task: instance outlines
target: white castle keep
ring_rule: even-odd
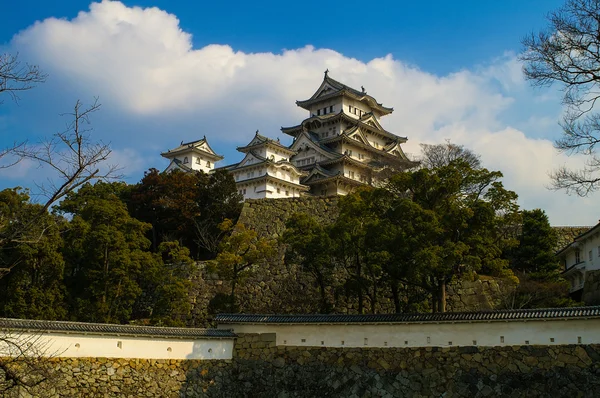
[[[387,131],[380,124],[380,118],[393,112],[393,108],[388,108],[379,103],[363,89],[359,91],[332,79],[326,70],[322,84],[309,99],[295,103],[309,112],[308,117],[296,126],[280,128],[282,132],[295,138],[290,147],[257,133],[247,145],[236,149],[245,154],[241,162],[221,167],[233,174],[239,192],[246,199],[299,197],[305,195],[327,196],[332,195],[345,195],[360,185],[377,185],[378,173],[387,168],[402,169],[414,164],[404,153],[400,145],[408,140]],[[205,137],[197,141],[185,143],[160,155],[172,161],[165,171],[177,169],[184,171],[200,170],[209,173],[215,171],[215,163],[224,158],[212,151]]]

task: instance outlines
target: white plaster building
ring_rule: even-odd
[[[375,185],[377,181],[377,172],[385,168],[402,169],[414,165],[403,152],[401,146],[407,139],[386,131],[380,123],[381,117],[392,113],[394,108],[388,108],[379,103],[362,88],[361,92],[331,78],[326,70],[323,81],[318,89],[309,99],[295,103],[309,112],[309,117],[296,126],[281,128],[282,132],[295,138],[290,148],[298,154],[291,157],[291,162],[302,170],[307,171],[308,175],[300,180],[302,184],[310,187],[311,194],[323,196],[348,193],[355,187],[366,184]]]
[[[0,341],[0,356],[19,356],[25,349],[25,355],[44,357],[91,357],[157,359],[231,359],[236,335],[227,331],[211,329],[158,327],[72,322],[0,318],[0,327],[6,340]]]
[[[224,158],[216,154],[208,144],[206,137],[199,140],[186,143],[182,141],[180,145],[160,155],[170,160],[170,163],[164,172],[169,172],[176,169],[186,172],[193,171],[201,171],[208,173],[214,170],[216,162]]]
[[[297,153],[284,145],[277,140],[273,140],[263,136],[257,131],[254,137],[247,146],[237,148],[237,150],[245,154],[244,158],[238,163],[223,168],[228,170],[233,176],[240,194],[246,199],[275,198],[287,198],[298,197],[309,189],[305,186],[300,184],[300,177],[306,175],[292,164],[289,159]]]
[[[563,308],[489,311],[456,313],[349,315],[276,315],[220,314],[215,317],[219,329],[230,330],[239,335],[248,334],[261,334],[272,339],[277,346],[338,347],[356,348],[381,347],[438,347],[461,346],[507,346],[532,345],[600,344],[600,306]]]
[[[580,298],[583,291],[587,272],[592,271],[600,270],[600,221],[598,224],[582,234],[578,236],[567,246],[557,253],[564,270],[562,276],[571,283],[570,291],[576,298]]]
[[[289,147],[281,144],[279,140],[270,139],[257,133],[247,146],[236,148],[245,155],[242,161],[222,168],[232,173],[240,194],[246,199],[297,197],[307,193],[318,196],[343,195],[364,184],[377,185],[377,173],[385,169],[402,170],[416,164],[408,159],[401,146],[407,139],[386,131],[380,123],[381,117],[392,113],[393,109],[379,103],[363,89],[358,91],[331,78],[326,70],[322,84],[308,100],[295,102],[309,112],[309,117],[296,126],[280,128],[282,132],[293,137],[294,141]],[[165,171],[177,169],[185,171],[199,170],[210,172],[214,170],[214,163],[222,159],[210,147],[205,139],[183,144],[160,155],[172,161]]]

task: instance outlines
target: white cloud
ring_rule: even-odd
[[[550,142],[530,132],[543,122],[546,129],[559,115],[545,113],[538,105],[527,117],[519,116],[533,103],[544,103],[548,94],[529,90],[520,73],[520,66],[512,54],[504,54],[490,64],[439,77],[388,55],[365,63],[329,49],[316,49],[310,46],[276,53],[245,53],[224,45],[211,45],[194,50],[190,35],[182,31],[175,16],[156,8],[127,7],[116,0],[92,4],[89,11],[80,13],[74,20],[49,19],[39,22],[17,35],[11,43],[15,48],[30,55],[55,77],[83,91],[82,95],[97,95],[112,104],[112,113],[103,117],[106,128],[127,119],[129,128],[127,134],[117,133],[108,137],[115,148],[115,157],[130,168],[129,175],[160,163],[158,152],[185,140],[206,135],[216,149],[245,143],[257,127],[270,136],[278,136],[278,126],[297,124],[306,114],[294,105],[295,100],[308,98],[319,85],[324,70],[329,69],[333,77],[355,87],[365,86],[366,90],[384,104],[395,108],[395,112],[383,120],[384,126],[397,134],[409,136],[408,152],[417,153],[420,142],[435,143],[448,139],[471,148],[480,153],[487,168],[502,170],[506,177],[506,185],[520,194],[522,203],[528,208],[545,206],[554,224],[592,224],[597,217],[592,202],[581,200],[582,205],[568,213],[563,210],[575,201],[563,194],[547,191],[547,172],[558,164],[580,162],[556,154]],[[132,120],[150,120],[141,127],[132,129]],[[155,160],[149,161],[147,154],[156,153]],[[227,163],[236,160],[228,156]]]

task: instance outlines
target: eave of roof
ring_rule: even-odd
[[[540,309],[508,310],[469,312],[454,312],[423,314],[379,314],[357,315],[326,315],[322,314],[306,315],[278,315],[220,314],[215,317],[215,321],[220,324],[354,324],[431,323],[482,322],[505,321],[540,320],[544,321],[553,320],[600,318],[600,306],[591,306],[587,307],[556,308]]]
[[[351,179],[343,175],[338,173],[338,174],[328,177],[319,179],[315,179],[312,181],[308,181],[310,176],[305,179],[301,184],[310,185],[314,185],[335,180],[339,180],[351,185],[359,186],[366,185],[366,183]]]
[[[271,145],[292,155],[298,153],[294,151],[280,143],[276,141],[272,140],[269,139],[268,141],[264,141],[253,145],[250,145],[242,147],[237,147],[236,150],[242,152],[246,152],[267,145]]]
[[[20,319],[0,318],[0,330],[42,333],[75,333],[105,335],[117,335],[140,336],[158,338],[180,338],[184,339],[193,338],[206,338],[229,339],[236,338],[235,334],[229,331],[216,329],[182,328],[160,327],[108,324],[73,322]]]
[[[237,181],[236,180],[236,185],[240,185],[251,182],[255,182],[264,179],[268,179],[273,180],[282,184],[291,186],[303,191],[307,191],[310,189],[302,184],[298,184],[278,178],[279,177],[272,176],[268,174],[265,174],[260,176],[248,179]]]
[[[367,100],[372,108],[375,108],[383,114],[389,114],[393,112],[393,108],[386,107],[376,101],[375,98],[367,94],[366,91],[359,91],[332,78],[325,74],[323,81],[315,93],[307,100],[296,101],[296,104],[301,107],[308,110],[308,108],[311,104],[342,95],[347,95],[360,101]],[[319,97],[317,95],[325,84],[327,84],[337,90],[329,94]]]
[[[161,153],[161,157],[162,156],[166,158],[170,158],[175,156],[181,153],[189,152],[190,151],[201,154],[207,157],[209,157],[215,160],[221,160],[225,157],[206,151],[197,147],[188,147],[186,148],[179,148],[170,150],[166,152]]]

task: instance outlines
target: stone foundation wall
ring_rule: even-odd
[[[339,348],[275,347],[272,335],[247,335],[239,337],[232,361],[184,361],[116,360],[88,358],[51,360],[54,375],[48,384],[33,392],[33,396],[58,398],[90,396],[115,397],[311,397],[319,396],[340,397],[479,397],[492,396],[525,397],[569,396],[580,397],[600,397],[600,346],[594,345],[423,348]]]
[[[295,265],[285,264],[283,260],[283,247],[280,247],[280,260],[256,269],[253,274],[240,282],[236,293],[241,312],[254,313],[314,313],[320,311],[319,292],[314,280]],[[285,229],[285,224],[291,215],[297,212],[307,213],[317,218],[322,223],[332,223],[339,214],[338,203],[339,197],[304,197],[300,198],[247,200],[244,205],[238,221],[255,230],[261,236],[279,238]],[[501,282],[489,277],[481,276],[476,281],[458,281],[449,286],[447,307],[449,311],[472,311],[498,308],[502,297]],[[230,282],[205,272],[201,263],[200,271],[193,281],[194,288],[190,295],[193,306],[193,322],[190,326],[210,326],[210,317],[209,304],[219,295],[224,296],[229,294]],[[331,301],[335,303],[334,313],[357,313],[357,300],[349,300],[342,294],[330,292]],[[389,296],[379,295],[377,313],[392,313],[394,309],[391,293],[387,292]]]

